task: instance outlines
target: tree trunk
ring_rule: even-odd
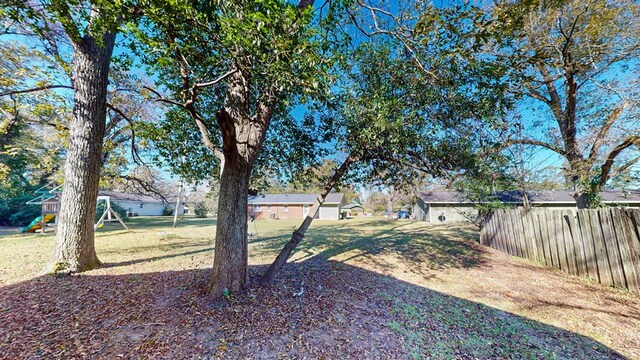
[[[291,255],[293,251],[303,239],[314,218],[315,218],[319,211],[320,206],[324,203],[326,197],[346,172],[349,166],[354,161],[349,155],[338,169],[334,173],[326,185],[323,192],[319,195],[314,204],[314,212],[307,215],[307,216],[297,230],[293,234],[290,240],[285,245],[279,254],[264,275],[261,280],[264,283],[271,283]]]
[[[208,288],[209,295],[214,299],[228,292],[238,292],[244,287],[247,277],[248,252],[247,231],[247,195],[251,170],[251,166],[239,154],[225,154],[224,166],[221,174],[218,207],[213,273]]]
[[[581,194],[576,194],[578,195],[574,197],[576,201],[576,205],[578,209],[585,209],[589,208],[589,205],[588,194],[584,193],[579,193]]]
[[[106,99],[109,67],[116,34],[105,34],[101,46],[88,36],[74,46],[74,101],[72,117],[69,127],[69,145],[64,170],[64,184],[54,254],[47,268],[47,272],[80,272],[96,268],[101,264],[96,255],[94,244],[94,225],[101,166],[101,159],[106,117]]]

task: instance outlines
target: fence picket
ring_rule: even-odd
[[[563,233],[564,242],[565,254],[568,264],[568,272],[573,275],[577,275],[577,268],[574,249],[573,246],[574,243],[572,237],[568,220],[569,215],[568,211],[562,211],[562,218],[561,218]]]
[[[624,230],[618,214],[613,211],[617,209],[603,209],[598,213],[600,213],[603,232],[603,237],[612,275],[613,281],[615,286],[626,287],[626,283],[623,270],[621,255],[619,249],[617,235],[621,235],[621,241],[624,237]]]
[[[537,252],[536,243],[536,239],[531,221],[532,209],[523,209],[522,215],[524,238],[525,236],[525,242],[527,246],[528,258],[535,261],[539,261]]]
[[[547,217],[548,212],[544,209],[540,211],[539,215],[543,244],[544,251],[545,257],[545,264],[548,266],[553,266],[550,243],[549,236],[550,238],[550,227],[548,222]]]
[[[586,256],[583,245],[581,232],[579,231],[576,218],[571,210],[568,210],[567,218],[569,223],[569,228],[571,233],[573,244],[574,256],[576,261],[577,271],[577,275],[588,276],[588,273],[586,261]]]
[[[566,251],[564,238],[563,223],[563,215],[562,211],[555,210],[553,213],[553,217],[555,229],[555,234],[554,239],[556,240],[556,244],[558,259],[559,268],[567,272],[569,271]]]
[[[618,242],[619,247],[621,254],[623,267],[628,288],[636,293],[640,293],[640,228],[638,228],[638,232],[635,231],[634,224],[634,213],[640,214],[640,211],[636,210],[620,211],[625,216],[621,216],[622,220],[622,225],[625,235],[622,240]],[[640,216],[638,216],[638,220],[640,220]]]
[[[577,211],[583,242],[586,258],[585,258],[587,265],[589,277],[596,281],[600,281],[597,265],[593,235],[591,231],[589,211],[590,210],[583,210],[585,209]]]
[[[514,209],[514,211],[509,211],[511,225],[510,228],[511,229],[514,243],[516,256],[521,257],[526,257],[522,247],[522,239],[520,235],[520,230],[519,222],[517,218],[518,217],[519,209]]]
[[[595,249],[595,257],[597,264],[600,282],[606,285],[613,285],[613,280],[608,258],[605,247],[600,216],[597,210],[588,210],[590,218],[590,225],[594,241]]]

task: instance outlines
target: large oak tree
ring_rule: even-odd
[[[208,153],[208,163],[217,163],[220,168],[220,186],[213,272],[208,291],[214,299],[226,292],[237,292],[243,288],[247,278],[248,245],[247,240],[247,197],[252,173],[270,128],[276,122],[280,123],[274,131],[304,136],[289,119],[287,102],[310,92],[319,91],[322,87],[322,76],[318,76],[326,65],[321,56],[320,41],[312,23],[314,19],[312,1],[304,0],[297,4],[273,0],[260,1],[220,2],[199,1],[189,4],[168,2],[156,11],[147,13],[137,32],[139,42],[134,45],[140,52],[144,61],[158,78],[159,89],[149,88],[158,101],[174,106],[168,114],[168,121],[177,120],[185,134],[193,134],[193,127],[197,129],[199,139]],[[187,154],[187,163],[194,163],[194,153]]]
[[[611,1],[597,0],[573,1],[502,1],[494,8],[500,36],[492,53],[500,61],[505,61],[512,69],[515,90],[531,103],[540,104],[543,110],[542,126],[537,126],[533,119],[528,119],[529,137],[515,136],[504,144],[526,144],[543,148],[556,153],[566,161],[565,172],[572,185],[578,208],[598,206],[598,194],[611,178],[628,170],[640,160],[640,126],[637,121],[639,99],[638,84],[638,60],[640,56],[640,6],[636,1],[621,0]]]

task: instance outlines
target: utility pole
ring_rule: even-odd
[[[181,199],[183,188],[183,180],[184,179],[180,178],[180,183],[178,195],[176,203],[176,206],[174,211],[173,228],[176,228],[177,221],[179,209],[180,207]],[[181,164],[184,164],[185,158],[185,156],[181,156]]]
[[[181,178],[179,189],[179,191],[176,203],[176,207],[174,211],[173,228],[176,228],[177,221],[179,209],[180,207],[181,199],[183,188],[183,182]]]

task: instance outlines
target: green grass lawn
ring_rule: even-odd
[[[254,280],[276,256],[299,222],[294,220],[266,220],[249,223],[250,284],[246,292],[211,303],[203,293],[213,259],[213,241],[216,223],[213,219],[183,218],[174,230],[169,217],[147,218],[139,217],[130,219],[131,232],[124,231],[117,223],[108,224],[96,233],[96,250],[104,267],[79,275],[58,278],[38,275],[53,252],[54,236],[0,232],[0,358],[61,357],[197,358],[202,357],[243,358],[347,358],[564,358],[617,358],[616,352],[631,358],[640,358],[640,315],[640,299],[629,293],[609,288],[488,249],[477,244],[477,231],[471,226],[447,226],[405,221],[363,218],[340,221],[315,221],[274,286],[258,287]]]

